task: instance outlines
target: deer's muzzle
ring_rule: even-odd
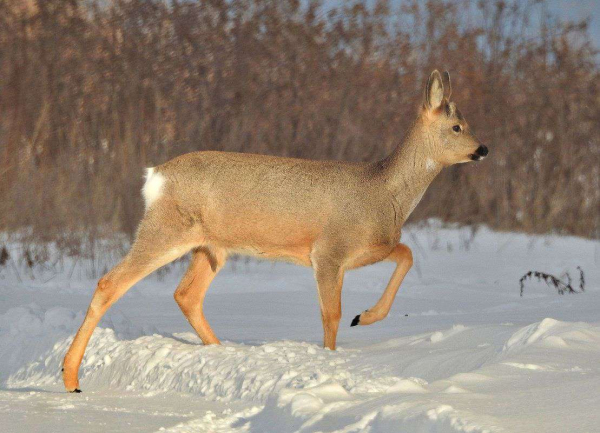
[[[474,153],[470,155],[471,160],[476,161],[478,161],[483,159],[487,156],[489,152],[488,148],[484,145],[480,145]]]

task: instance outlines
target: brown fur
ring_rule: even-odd
[[[385,160],[374,163],[358,163],[305,160],[262,155],[216,152],[197,152],[181,156],[153,169],[164,178],[163,188],[147,209],[130,252],[121,263],[100,280],[84,322],[64,360],[64,379],[67,390],[72,391],[78,387],[77,371],[91,333],[106,310],[136,282],[159,267],[194,249],[189,269],[175,293],[175,299],[186,317],[205,344],[220,343],[203,316],[202,303],[210,283],[225,262],[228,253],[243,253],[271,259],[282,259],[314,268],[323,322],[325,347],[335,349],[337,332],[341,315],[341,294],[344,271],[384,260],[393,261],[398,264],[383,295],[376,305],[356,318],[357,324],[366,325],[382,319],[388,314],[397,290],[412,264],[412,255],[408,247],[398,243],[402,226],[431,182],[444,166],[468,161],[480,144],[469,134],[467,122],[451,114],[457,111],[448,109],[440,74],[434,70],[426,88],[424,108],[404,142]],[[460,124],[464,131],[459,134],[451,131],[454,124]]]

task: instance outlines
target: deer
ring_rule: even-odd
[[[145,203],[145,211],[130,250],[118,264],[99,280],[83,322],[63,360],[63,380],[66,391],[79,393],[79,368],[92,333],[107,310],[137,282],[162,266],[191,252],[190,265],[174,293],[175,300],[189,323],[205,345],[221,344],[204,316],[203,302],[209,286],[231,254],[244,254],[272,260],[283,260],[312,268],[315,276],[323,329],[323,348],[336,350],[336,338],[341,318],[341,294],[345,271],[384,261],[392,261],[396,266],[382,295],[375,305],[354,317],[350,326],[366,326],[384,319],[388,314],[401,284],[414,261],[409,246],[400,243],[401,229],[430,184],[443,168],[454,164],[483,160],[488,154],[488,148],[477,140],[454,102],[450,102],[451,89],[449,72],[434,70],[427,81],[421,106],[416,119],[402,142],[385,159],[372,163],[363,162],[323,161],[231,152],[201,151],[184,154],[156,167],[148,168],[142,192]]]

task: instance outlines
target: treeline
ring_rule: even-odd
[[[0,232],[18,233],[72,247],[74,241],[102,238],[114,233],[132,234],[143,209],[139,192],[143,167],[156,165],[185,152],[207,149],[262,153],[308,158],[371,161],[384,157],[401,139],[414,119],[426,78],[433,68],[450,70],[453,82],[453,97],[481,140],[489,145],[492,156],[483,163],[451,168],[438,177],[411,219],[434,217],[457,223],[484,223],[499,229],[565,233],[600,237],[600,105],[598,56],[589,39],[587,23],[566,23],[549,14],[546,2],[445,0],[391,2],[341,2],[338,8],[294,0],[86,0],[0,0]]]

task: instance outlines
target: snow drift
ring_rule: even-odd
[[[351,328],[343,320],[338,351],[321,349],[318,307],[311,273],[283,264],[250,264],[239,269],[226,268],[207,297],[207,313],[218,334],[224,335],[224,346],[203,346],[182,317],[165,286],[175,287],[177,275],[146,282],[116,305],[93,334],[80,371],[83,395],[64,394],[60,374],[62,359],[82,318],[94,281],[83,281],[79,292],[72,286],[65,292],[41,285],[20,286],[6,275],[0,281],[6,301],[0,308],[0,422],[10,431],[34,430],[43,423],[50,432],[54,423],[63,431],[129,431],[212,432],[531,432],[596,431],[600,420],[596,411],[600,398],[600,295],[594,243],[572,238],[552,238],[550,243],[520,235],[483,232],[470,247],[460,247],[460,235],[448,230],[448,239],[455,239],[454,248],[438,248],[427,229],[414,231],[416,265],[407,278],[389,318],[375,326]],[[543,287],[531,287],[521,299],[516,282],[522,271],[543,265],[563,270],[576,263],[588,271],[589,287],[585,294],[560,297]],[[347,274],[344,296],[345,320],[374,302],[388,279],[391,268],[383,264]],[[484,270],[476,275],[463,269],[476,260]],[[98,422],[82,424],[87,418]]]

